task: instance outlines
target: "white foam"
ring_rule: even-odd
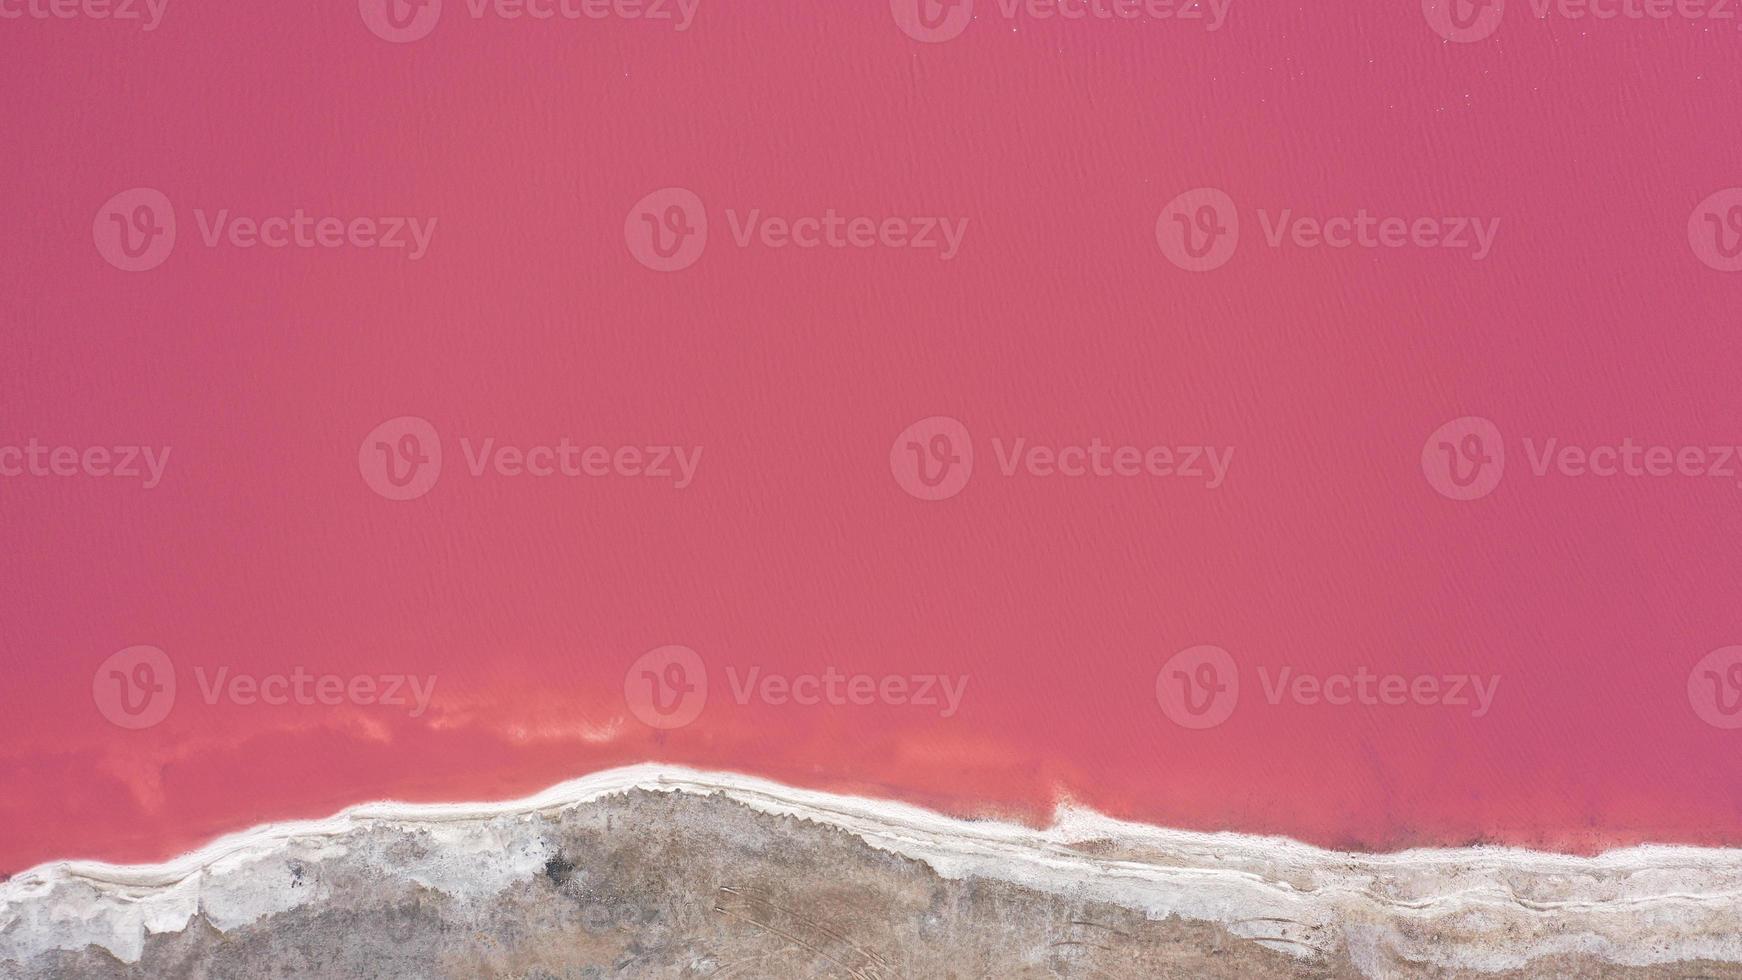
[[[549,856],[533,817],[636,789],[723,796],[765,814],[790,816],[842,829],[883,850],[924,862],[946,878],[985,877],[1054,893],[1115,903],[1157,918],[1174,916],[1222,923],[1234,933],[1304,957],[1345,949],[1369,975],[1398,959],[1484,971],[1517,968],[1540,956],[1569,952],[1636,966],[1705,959],[1742,964],[1742,850],[1644,845],[1583,857],[1497,847],[1422,849],[1379,855],[1330,851],[1285,838],[1174,830],[1115,820],[1082,808],[1062,806],[1048,829],[953,818],[902,803],[806,790],[748,776],[650,764],[614,769],[566,782],[522,800],[472,804],[364,803],[322,820],[270,824],[228,836],[162,864],[127,866],[80,860],[46,863],[0,884],[0,959],[25,959],[47,950],[101,946],[128,963],[139,960],[146,934],[183,930],[198,912],[223,931],[326,896],[290,879],[287,862],[339,858],[467,900],[484,900],[535,874]],[[418,831],[430,842],[417,856],[368,849],[360,832],[385,826]]]

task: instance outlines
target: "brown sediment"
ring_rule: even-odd
[[[1161,916],[1093,896],[1064,877],[1032,884],[975,874],[941,874],[928,862],[870,845],[864,835],[818,820],[774,813],[720,795],[632,790],[565,807],[459,823],[467,844],[454,846],[454,823],[363,822],[329,838],[300,838],[230,874],[270,885],[278,909],[247,922],[216,924],[202,911],[176,930],[147,935],[134,963],[96,946],[38,953],[20,963],[0,964],[0,974],[25,978],[221,978],[235,980],[296,977],[571,979],[612,977],[833,978],[889,980],[896,978],[1155,977],[1742,977],[1737,965],[1700,960],[1625,967],[1590,954],[1543,955],[1521,968],[1482,972],[1401,958],[1387,943],[1357,944],[1361,923],[1324,924],[1260,915],[1219,921]],[[73,915],[83,885],[73,875],[31,898],[14,898],[0,935],[51,915]],[[1096,853],[1097,860],[1139,860],[1141,847],[1093,840],[1068,850]],[[514,869],[488,888],[454,887],[490,865]],[[1387,928],[1426,931],[1411,940],[1433,946],[1436,921],[1386,923]],[[55,905],[21,917],[18,908],[32,900]],[[208,888],[243,887],[214,877]]]

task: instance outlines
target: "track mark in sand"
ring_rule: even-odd
[[[854,980],[899,980],[900,976],[886,958],[859,945],[845,935],[825,924],[731,886],[719,886],[713,910],[731,918],[742,921],[779,936],[846,970]]]

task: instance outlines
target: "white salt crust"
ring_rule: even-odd
[[[721,796],[763,813],[804,819],[851,833],[874,847],[925,863],[946,878],[980,877],[1131,908],[1154,918],[1173,916],[1221,923],[1233,933],[1306,958],[1344,950],[1365,973],[1378,977],[1398,960],[1487,971],[1516,968],[1547,954],[1580,954],[1634,967],[1701,959],[1742,964],[1742,849],[1641,845],[1586,858],[1502,847],[1422,849],[1379,855],[1329,851],[1285,838],[1175,830],[1121,821],[1065,804],[1044,831],[1006,823],[957,819],[901,803],[799,789],[752,777],[649,763],[596,773],[516,801],[473,804],[372,803],[351,807],[328,819],[270,824],[225,837],[163,864],[126,866],[88,861],[60,861],[37,866],[0,885],[0,959],[24,961],[44,951],[101,946],[128,963],[140,959],[146,934],[181,931],[198,912],[222,931],[325,897],[321,889],[292,884],[285,862],[343,859],[355,867],[439,890],[461,900],[485,900],[538,873],[550,855],[536,817],[635,789]],[[402,847],[387,853],[363,839],[372,828],[421,832],[428,845],[408,859]]]

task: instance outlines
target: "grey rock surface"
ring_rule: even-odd
[[[379,871],[382,860],[417,869],[444,857],[442,840],[413,826],[375,826],[356,832],[366,837],[312,856],[295,855],[251,869],[309,894],[303,903],[221,931],[200,913],[184,929],[148,935],[138,962],[126,963],[101,947],[45,952],[22,962],[0,962],[0,975],[36,980],[67,978],[254,980],[270,978],[490,978],[494,980],[591,980],[610,977],[689,978],[1090,978],[1354,977],[1363,975],[1341,947],[1306,955],[1287,940],[1240,938],[1219,923],[1147,916],[1119,905],[977,877],[946,880],[926,864],[872,847],[858,836],[824,824],[764,813],[722,797],[636,791],[529,817],[536,871],[485,897],[463,896]],[[1698,962],[1629,969],[1579,957],[1550,957],[1506,973],[1461,973],[1395,960],[1364,975],[1522,977],[1742,977],[1734,965]]]

